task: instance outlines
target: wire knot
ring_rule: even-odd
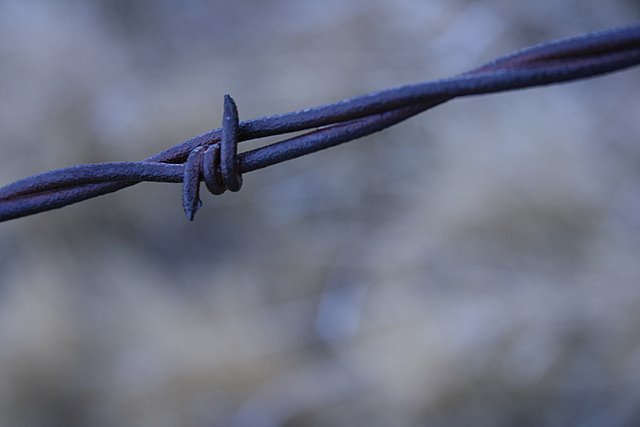
[[[198,146],[190,152],[184,166],[183,187],[183,207],[188,220],[193,220],[196,212],[202,205],[199,195],[200,181],[202,180],[211,194],[218,195],[222,194],[227,190],[236,192],[241,189],[243,181],[239,165],[237,147],[240,129],[238,110],[235,102],[230,95],[225,95],[222,128],[222,137],[220,142],[207,146]]]

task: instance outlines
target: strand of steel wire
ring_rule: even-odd
[[[29,177],[0,188],[0,222],[61,207],[127,187],[143,181],[162,182],[183,182],[183,205],[188,218],[192,219],[200,204],[198,194],[199,183],[203,179],[212,193],[219,194],[228,189],[236,191],[241,187],[241,175],[375,133],[456,97],[485,94],[565,82],[604,74],[640,64],[640,24],[541,44],[504,56],[465,73],[450,78],[398,87],[294,112],[257,118],[242,122],[238,122],[236,105],[230,97],[225,97],[225,118],[231,114],[225,123],[234,130],[225,143],[225,126],[195,137],[139,162],[116,162],[81,165],[51,171]],[[301,131],[309,129],[313,131],[243,153],[238,154],[236,143],[263,137]],[[204,163],[205,153],[210,154],[208,163]]]

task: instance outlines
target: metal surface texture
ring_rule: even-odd
[[[213,194],[239,190],[242,185],[242,174],[263,168],[363,137],[387,128],[456,97],[485,94],[565,82],[601,75],[640,64],[640,24],[541,44],[504,56],[472,70],[450,78],[398,87],[294,112],[257,118],[240,123],[236,104],[230,96],[225,96],[222,127],[195,137],[139,162],[120,162],[79,165],[47,172],[29,177],[0,188],[0,222],[57,208],[122,189],[143,181],[183,183],[183,206],[188,219],[192,220],[200,205],[199,190],[200,182],[204,181],[207,188]],[[315,129],[310,132],[239,154],[237,148],[238,142],[310,129]]]

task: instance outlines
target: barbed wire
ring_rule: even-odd
[[[222,128],[211,130],[138,162],[115,162],[80,165],[51,171],[25,178],[0,188],[0,222],[61,207],[122,189],[143,181],[183,183],[183,205],[187,218],[191,221],[200,206],[199,188],[202,181],[212,194],[223,194],[226,190],[239,191],[242,185],[242,174],[270,166],[366,136],[389,127],[456,97],[485,94],[565,82],[604,74],[640,64],[640,24],[545,43],[504,56],[467,72],[449,78],[398,87],[293,112],[262,117],[240,122],[235,102],[229,95],[225,96]],[[237,148],[238,142],[310,129],[314,131],[239,154]]]

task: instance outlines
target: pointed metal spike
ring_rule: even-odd
[[[189,221],[193,220],[196,213],[202,205],[202,203],[199,197],[199,191],[201,170],[202,158],[202,147],[197,147],[190,153],[184,165],[183,186],[182,198],[183,208],[186,216]]]

